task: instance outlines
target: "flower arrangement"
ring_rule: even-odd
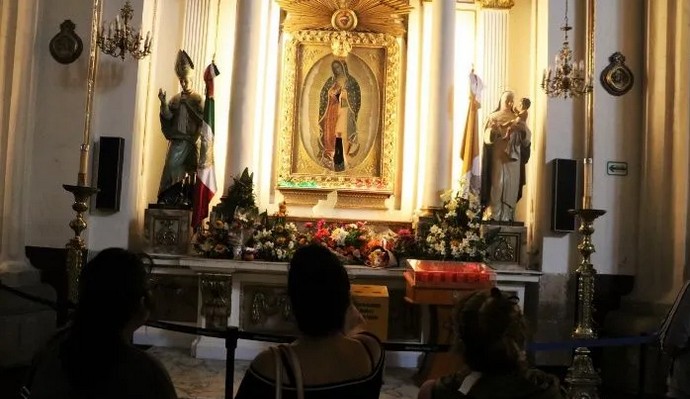
[[[403,228],[404,229],[399,229],[393,240],[392,239],[393,244],[391,249],[397,256],[402,258],[409,257],[413,257],[417,255],[418,249],[417,240],[413,231],[409,229]]]
[[[329,224],[324,220],[320,220],[315,224],[306,222],[305,227],[312,241],[326,246],[334,252],[346,263],[364,264],[367,260],[368,250],[367,244],[375,237],[372,229],[368,226],[366,222],[361,222],[342,224],[333,223]]]
[[[229,224],[220,220],[216,220],[212,222],[207,222],[207,228],[203,228],[196,232],[192,238],[192,245],[197,254],[210,258],[225,258],[232,257],[231,244],[231,236]]]
[[[253,239],[253,247],[258,258],[270,261],[288,261],[299,246],[298,239],[298,232],[295,223],[286,223],[284,224],[276,224],[269,228],[265,227],[257,230],[254,234]]]
[[[485,259],[487,245],[480,232],[481,216],[481,208],[478,193],[471,189],[466,189],[462,183],[459,191],[450,190],[441,195],[443,202],[443,208],[434,214],[434,220],[421,244],[421,255],[426,258],[445,260],[468,261],[484,261]]]
[[[286,218],[287,214],[287,208],[284,202],[279,205],[279,210],[274,216],[275,219],[273,223],[267,220],[264,225],[255,231],[251,241],[254,250],[258,258],[270,261],[289,261],[297,249],[308,244],[311,241],[307,234],[299,231],[294,223],[287,222]]]
[[[258,209],[255,204],[255,196],[253,190],[253,176],[246,167],[241,175],[233,178],[233,183],[228,190],[228,195],[211,211],[211,220],[207,223],[207,227],[199,229],[192,238],[192,245],[197,254],[211,258],[241,258],[243,245],[246,240],[246,233],[253,229],[258,218]]]

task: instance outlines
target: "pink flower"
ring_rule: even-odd
[[[408,229],[400,229],[398,232],[398,236],[403,237],[411,237],[412,235],[411,231]]]

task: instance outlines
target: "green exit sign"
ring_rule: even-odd
[[[627,162],[622,162],[609,161],[607,164],[607,174],[615,176],[628,176],[628,166]]]

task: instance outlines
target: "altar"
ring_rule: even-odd
[[[172,316],[176,312],[159,308],[177,306],[173,303],[157,303],[159,314],[165,314],[168,319],[163,321],[182,322],[200,327],[222,327],[226,325],[237,326],[240,330],[257,333],[293,335],[297,333],[290,311],[287,295],[287,263],[275,262],[209,259],[196,257],[153,256],[154,265],[152,269],[153,288],[158,298],[169,297],[160,294],[160,290],[166,290],[165,280],[185,279],[196,296],[196,316],[183,321]],[[405,291],[404,267],[398,267],[381,269],[358,265],[346,265],[352,284],[369,284],[387,286],[389,295],[388,330],[387,342],[406,343],[424,343],[428,341],[429,333],[426,322],[429,316],[427,307],[409,303],[404,299]],[[175,346],[189,348],[193,356],[200,358],[225,359],[225,348],[223,340],[206,337],[175,337],[174,333],[148,327],[142,327],[134,333],[134,343],[161,346]],[[531,285],[539,282],[541,272],[497,266],[496,275],[496,286],[518,297],[523,308]],[[235,358],[250,360],[270,344],[259,341],[239,340]],[[420,353],[412,352],[393,352],[388,354],[389,365],[401,367],[416,367]],[[167,289],[180,290],[179,286],[167,285]]]

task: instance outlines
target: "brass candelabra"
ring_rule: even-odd
[[[594,231],[593,223],[599,217],[605,214],[605,210],[593,209],[593,123],[594,97],[590,87],[585,97],[585,155],[583,161],[583,170],[584,174],[582,208],[570,212],[579,217],[581,224],[578,231],[582,235],[582,239],[578,247],[582,260],[576,271],[577,279],[577,323],[572,334],[573,339],[595,339],[596,335],[592,323],[593,300],[594,296],[596,271],[590,259],[595,250],[592,238]],[[598,388],[602,381],[593,365],[589,348],[582,346],[576,348],[571,366],[565,380],[569,386],[568,399],[599,399]],[[592,76],[594,65],[594,42],[595,0],[587,0],[586,5],[586,50],[587,54],[586,75]]]
[[[75,304],[78,300],[78,281],[86,256],[86,246],[81,234],[86,228],[87,224],[84,218],[84,214],[88,209],[89,198],[99,190],[87,185],[88,158],[90,141],[90,125],[95,83],[97,61],[96,40],[98,33],[98,24],[100,17],[100,0],[94,0],[92,9],[91,44],[89,59],[87,81],[87,95],[85,109],[85,119],[83,139],[80,149],[79,171],[77,177],[77,185],[63,185],[63,188],[73,194],[75,199],[72,208],[76,213],[76,217],[69,224],[70,228],[74,231],[74,235],[66,245],[67,252],[66,265],[69,300]]]
[[[120,11],[115,21],[111,22],[108,26],[106,35],[106,28],[105,24],[101,25],[100,32],[98,33],[96,43],[103,53],[124,60],[128,52],[133,58],[138,60],[145,57],[151,53],[151,31],[147,32],[145,38],[142,34],[141,28],[135,30],[130,24],[134,11],[129,0],[128,0]]]
[[[597,218],[605,214],[605,210],[591,209],[578,209],[570,212],[579,217],[581,224],[578,231],[582,236],[582,240],[578,247],[582,260],[576,272],[577,276],[577,324],[571,336],[575,339],[595,339],[596,335],[592,322],[593,299],[594,295],[596,271],[590,259],[595,250],[591,237],[594,232],[593,222]],[[575,352],[572,364],[565,379],[569,386],[569,399],[586,399],[598,398],[597,388],[600,384],[601,380],[594,367],[590,355],[590,350],[586,347],[578,347]]]
[[[87,224],[84,218],[84,214],[88,209],[88,202],[90,197],[99,190],[92,187],[77,185],[63,185],[63,188],[73,194],[75,198],[72,208],[76,213],[75,219],[71,220],[69,224],[70,228],[74,231],[74,237],[70,239],[66,246],[67,252],[67,262],[68,296],[70,301],[74,303],[78,302],[78,287],[79,275],[83,266],[86,256],[86,246],[81,234],[86,228]]]
[[[565,16],[564,25],[560,28],[564,33],[564,37],[563,46],[555,58],[555,64],[544,71],[541,86],[547,95],[551,97],[560,97],[564,98],[579,97],[592,91],[592,73],[585,73],[585,66],[583,61],[573,61],[573,52],[569,44],[568,32],[573,29],[568,22],[568,0],[565,0]]]

